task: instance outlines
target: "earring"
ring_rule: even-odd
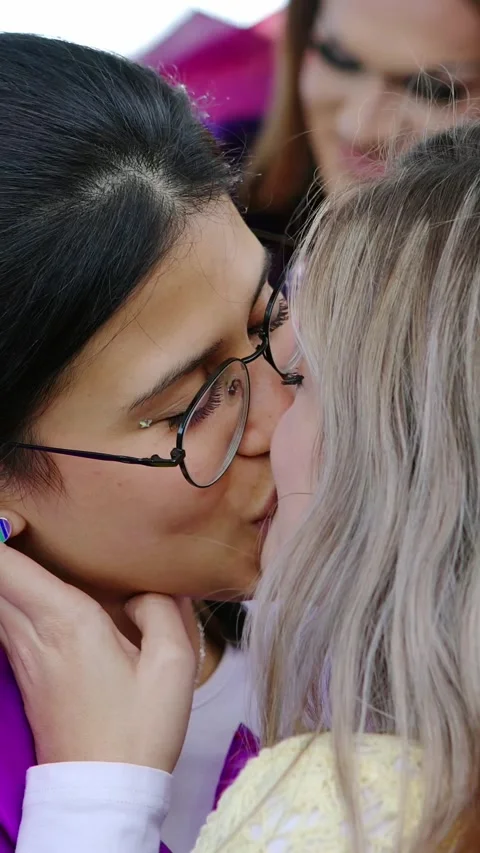
[[[199,632],[199,648],[197,670],[194,684],[195,688],[199,684],[202,674],[206,657],[206,645],[205,630],[202,622],[198,616],[196,619],[198,634]]]
[[[5,543],[10,539],[12,532],[12,526],[10,522],[5,517],[0,517],[0,543]]]
[[[152,419],[144,419],[139,422],[139,425],[140,429],[146,429],[150,427],[152,423]]]

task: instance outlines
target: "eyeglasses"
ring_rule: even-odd
[[[167,429],[163,438],[157,438],[158,452],[149,457],[141,458],[15,442],[11,446],[30,450],[89,459],[160,468],[180,467],[183,475],[190,484],[199,488],[206,488],[216,483],[229,467],[235,456],[242,440],[248,416],[250,400],[250,381],[247,367],[262,355],[279,375],[284,385],[295,385],[301,383],[303,376],[289,370],[296,348],[287,302],[280,282],[270,297],[259,334],[260,341],[254,352],[245,358],[231,358],[223,362],[197,393],[182,416],[177,428],[176,443],[173,449],[168,448],[169,439]],[[170,425],[173,430],[176,419],[171,417]],[[165,450],[170,456],[164,456]]]

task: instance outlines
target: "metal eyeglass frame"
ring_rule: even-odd
[[[190,416],[199,401],[214,385],[220,375],[231,364],[239,362],[246,366],[250,364],[263,355],[272,368],[280,375],[283,385],[299,385],[304,377],[296,373],[283,373],[276,365],[271,350],[269,328],[274,306],[279,293],[283,289],[281,280],[273,291],[266,307],[262,328],[259,333],[260,342],[253,353],[249,356],[242,358],[231,358],[224,361],[200,389],[191,402],[185,412],[177,432],[176,445],[172,450],[168,459],[155,454],[149,457],[135,457],[89,451],[85,451],[17,442],[12,442],[12,447],[48,453],[102,461],[110,461],[125,464],[138,465],[155,468],[170,468],[179,466],[184,477],[192,485],[198,488],[208,488],[194,482],[190,476],[185,464],[186,452],[183,447],[184,434],[189,423]],[[228,467],[209,485],[213,485],[227,471]],[[248,394],[251,386],[248,385]],[[247,378],[249,383],[248,369]]]

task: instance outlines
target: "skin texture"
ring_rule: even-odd
[[[126,606],[128,615],[137,627],[142,642],[132,645],[91,597],[56,578],[22,554],[5,545],[0,545],[0,640],[7,651],[24,700],[39,758],[42,762],[100,760],[141,764],[172,771],[183,743],[191,704],[198,639],[188,602],[151,594],[132,598]],[[318,404],[307,372],[303,385],[296,390],[294,402],[280,420],[272,440],[272,465],[280,501],[266,540],[262,558],[269,561],[284,542],[294,533],[310,501],[313,447],[319,428]],[[109,719],[108,733],[98,721]]]
[[[480,101],[480,12],[467,0],[323,0],[313,29],[312,40],[317,46],[306,51],[300,74],[299,87],[306,126],[310,129],[312,150],[329,190],[345,187],[363,178],[382,174],[385,155],[411,143],[423,134],[451,126],[456,120],[478,117]],[[405,88],[405,79],[418,73],[420,69],[434,73],[435,80],[456,82],[461,96],[454,105],[444,102],[431,105]],[[317,47],[327,44],[330,60]],[[345,60],[354,61],[357,67],[348,70]]]
[[[245,436],[230,469],[216,485],[204,490],[193,488],[177,469],[154,469],[58,456],[54,459],[63,480],[63,491],[43,488],[4,497],[1,513],[12,520],[19,547],[62,578],[91,594],[122,626],[124,601],[136,593],[153,592],[197,598],[227,598],[240,596],[250,588],[257,575],[260,522],[269,511],[274,494],[269,455],[272,432],[279,418],[291,401],[292,391],[282,386],[277,375],[262,357],[251,365],[251,405]],[[68,385],[61,390],[35,426],[39,444],[138,456],[169,455],[177,434],[162,418],[182,413],[208,376],[226,358],[251,354],[258,341],[252,328],[261,323],[270,292],[266,282],[252,310],[251,304],[262,278],[265,252],[228,200],[190,218],[178,248],[89,343],[71,372]],[[128,408],[176,365],[222,341],[193,373],[131,413]],[[148,429],[139,429],[140,420],[154,420]]]
[[[279,550],[297,531],[310,505],[313,484],[312,479],[315,470],[313,454],[313,450],[319,431],[319,418],[318,405],[306,365],[302,364],[301,371],[305,378],[301,386],[297,387],[293,404],[279,421],[272,440],[271,453],[272,469],[278,496],[278,506],[269,526],[262,553],[262,565],[267,566],[275,557]]]
[[[137,627],[141,640],[140,649],[123,636],[103,609],[90,597],[60,580],[11,548],[0,544],[0,640],[8,655],[23,697],[25,709],[35,740],[37,760],[40,764],[67,761],[114,761],[144,765],[171,772],[181,751],[190,713],[198,653],[198,636],[191,606],[188,601],[152,594],[136,597],[127,604],[129,617]]]

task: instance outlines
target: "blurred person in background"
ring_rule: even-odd
[[[294,234],[303,223],[307,213],[324,194],[384,172],[386,155],[403,149],[424,135],[441,130],[479,114],[480,98],[480,5],[477,0],[291,0],[287,12],[285,37],[281,45],[273,101],[253,149],[244,193],[250,225],[282,233],[290,226]],[[305,205],[305,198],[315,176],[317,186]]]

